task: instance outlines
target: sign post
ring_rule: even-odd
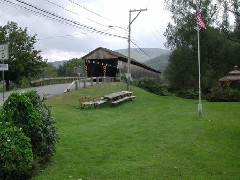
[[[0,45],[0,60],[2,60],[2,64],[0,64],[0,69],[2,72],[2,80],[3,86],[2,84],[3,88],[3,103],[4,101],[4,89],[5,89],[4,85],[5,81],[3,80],[5,80],[4,75],[4,71],[7,70],[8,70],[8,65],[6,65],[4,64],[4,60],[7,60],[8,58],[8,53],[9,55],[8,50],[8,44],[4,44]]]

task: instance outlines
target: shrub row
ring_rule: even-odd
[[[207,94],[206,98],[208,101],[219,102],[240,102],[240,90],[236,89],[232,89],[231,87],[227,86],[219,86],[221,85],[212,87],[209,94]]]
[[[185,98],[188,99],[197,99],[199,95],[198,91],[194,89],[181,89],[183,90],[179,90],[175,91],[175,94],[179,97]]]
[[[158,95],[164,96],[168,95],[168,93],[167,86],[161,85],[157,83],[156,82],[153,78],[144,77],[144,78],[139,79],[139,80],[134,82],[134,86],[135,85],[145,90]]]
[[[0,138],[4,140],[0,145],[0,151],[1,157],[0,162],[1,166],[0,173],[0,179],[14,179],[17,177],[25,179],[30,176],[32,171],[28,171],[38,164],[45,163],[49,161],[50,157],[54,154],[55,150],[55,144],[58,138],[54,124],[55,122],[53,117],[52,117],[50,109],[45,105],[36,91],[28,91],[30,92],[18,93],[12,93],[9,97],[4,103],[2,112],[1,123],[5,125],[1,127],[0,132]]]

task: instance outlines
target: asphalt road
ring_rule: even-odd
[[[41,97],[41,98],[45,95],[47,94],[48,95],[47,97],[55,96],[56,95],[63,94],[66,89],[72,84],[70,83],[66,83],[68,84],[57,84],[45,86],[36,87],[23,89],[18,90],[14,91],[4,92],[4,100],[6,100],[9,96],[11,93],[16,92],[23,92],[31,90],[36,90]],[[3,103],[3,93],[0,93],[0,105],[4,104]],[[75,89],[75,84],[74,84],[68,89],[72,90]],[[90,83],[86,83],[86,86],[90,86],[91,85]],[[84,87],[83,86],[83,84],[80,84],[80,88]]]

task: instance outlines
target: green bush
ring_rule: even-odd
[[[197,99],[199,95],[198,91],[194,89],[181,89],[183,90],[179,90],[175,92],[176,95],[183,98],[190,99]]]
[[[156,82],[153,78],[144,77],[144,78],[139,79],[138,81],[134,82],[134,86],[135,85],[145,90],[155,94],[164,96],[168,95],[168,93],[167,86],[161,85],[157,83]]]
[[[0,140],[1,138],[0,145],[0,179],[27,179],[29,178],[31,174],[31,170],[33,162],[33,158],[32,147],[30,143],[30,139],[26,136],[25,135],[21,129],[8,122],[4,122],[0,121]]]
[[[3,106],[3,112],[2,110],[3,116],[3,120],[6,122],[11,122],[16,126],[22,128],[24,133],[30,138],[33,144],[35,134],[38,130],[39,129],[41,124],[40,113],[36,111],[30,99],[23,93],[12,93],[4,103]]]
[[[41,123],[40,128],[37,133],[36,139],[36,142],[41,142],[41,143],[37,145],[39,146],[35,153],[45,162],[48,161],[51,156],[54,155],[56,149],[55,146],[56,141],[57,143],[58,137],[55,125],[55,120],[51,114],[51,112],[49,108],[43,101],[37,93],[36,91],[29,91],[24,94],[31,99],[31,101],[35,109],[40,113]]]
[[[229,94],[231,98],[231,100],[236,102],[240,102],[240,90],[236,89],[230,89]]]
[[[225,86],[217,85],[219,86],[215,86],[210,89],[210,93],[208,94],[207,94],[206,98],[208,101],[219,102],[240,102],[240,90],[236,89],[232,89],[232,88],[226,85]]]
[[[12,93],[9,97],[5,102],[3,106],[3,120],[7,122],[12,122],[16,126],[22,129],[25,134],[31,139],[32,148],[34,156],[34,158],[38,159],[42,162],[47,162],[52,155],[54,154],[55,150],[55,143],[57,140],[56,128],[54,126],[54,120],[49,109],[42,101],[36,91],[30,91],[23,93]]]

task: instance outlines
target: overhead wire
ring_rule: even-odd
[[[22,6],[18,4],[12,2],[8,0],[0,0],[1,1],[3,1],[1,2],[6,4],[4,5],[8,5],[13,7],[17,9],[23,9],[30,12],[40,16],[41,17],[43,17],[48,18],[57,22],[61,22],[60,23],[69,25],[74,27],[76,27],[71,24],[67,23],[63,21],[60,21],[60,20],[46,15],[40,12],[35,11],[27,8],[24,6]]]
[[[79,33],[77,34],[72,34],[64,35],[54,36],[43,38],[36,39],[39,40],[45,40],[57,38],[71,37],[76,37],[76,35],[81,35]],[[85,33],[80,33],[83,34],[87,34]]]
[[[28,3],[24,1],[19,0],[15,0],[18,2],[24,5],[20,5],[12,2],[8,0],[1,0],[1,2],[4,2],[12,5],[16,7],[16,6],[31,12],[39,14],[42,16],[46,17],[51,19],[62,23],[68,25],[79,28],[83,30],[87,31],[91,33],[96,33],[104,35],[116,37],[126,39],[128,38],[117,34],[107,33],[109,32],[103,32],[103,31],[90,26],[88,26],[86,25],[73,20],[69,19],[66,18],[46,10],[39,8],[38,7]],[[28,9],[31,8],[33,9]]]
[[[20,8],[35,14],[41,15],[39,16],[43,17],[48,18],[55,21],[59,22],[63,24],[82,29],[91,33],[96,33],[120,38],[127,39],[127,37],[102,31],[90,26],[85,25],[80,23],[66,18],[58,15],[55,13],[50,12],[41,8],[39,8],[33,5],[21,0],[15,0],[18,2],[22,4],[24,4],[24,6],[19,4],[14,3],[9,0],[0,0],[0,2],[7,4],[7,3],[15,7],[16,8]],[[143,53],[150,58],[153,58],[144,51],[133,38],[131,38],[131,42]],[[63,7],[62,6],[52,2],[49,0],[44,0],[46,1],[65,10],[75,14],[78,15],[80,15]],[[55,38],[72,36],[74,35],[63,35],[61,36],[56,36],[38,39],[36,40],[42,40]],[[82,6],[82,9],[83,8],[103,18],[108,19],[98,14],[93,12]],[[79,6],[81,6],[81,5],[78,4],[71,0],[68,0],[71,2]],[[102,24],[104,26],[110,28],[110,26],[106,26]],[[29,7],[32,8],[34,9],[29,9]]]
[[[76,15],[78,16],[86,19],[97,24],[105,27],[110,27],[108,26],[103,24],[89,18],[86,18],[81,15],[80,14],[65,8],[64,7],[49,0],[44,0],[47,2],[60,8],[66,11]]]
[[[93,14],[94,14],[102,18],[110,21],[110,19],[103,16],[98,13],[95,12],[89,9],[84,6],[79,4],[80,3],[76,3],[76,2],[72,0],[67,0],[70,2],[73,4],[74,4],[87,11],[92,13]]]
[[[138,45],[138,43],[136,42],[136,40],[133,39],[132,37],[131,40],[130,40],[142,53],[149,57],[151,60],[153,57],[150,56],[149,54],[146,53],[146,52],[143,50],[143,48],[142,48]],[[135,42],[134,41],[135,41]]]

